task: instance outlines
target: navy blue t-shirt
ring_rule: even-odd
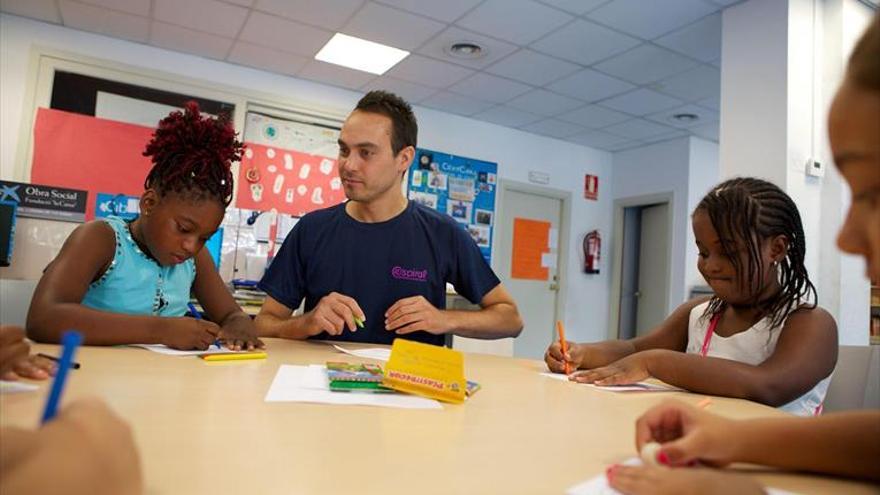
[[[353,332],[345,329],[341,335],[331,336],[325,332],[311,338],[320,339],[391,344],[397,335],[384,327],[384,314],[397,300],[421,294],[438,309],[445,309],[446,283],[452,283],[457,292],[476,305],[500,282],[467,232],[451,217],[410,201],[405,211],[388,221],[377,223],[362,223],[348,215],[343,204],[306,214],[292,229],[260,282],[259,287],[288,308],[296,309],[305,297],[305,312],[311,311],[323,297],[334,291],[355,299],[366,315],[365,327]],[[419,331],[401,337],[442,346],[445,336]]]

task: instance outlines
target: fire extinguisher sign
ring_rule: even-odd
[[[598,193],[599,181],[598,176],[586,174],[585,176],[584,191],[584,195],[585,199],[597,201],[598,199]]]

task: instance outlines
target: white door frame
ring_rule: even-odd
[[[500,219],[505,218],[504,203],[506,191],[514,191],[522,193],[537,195],[560,200],[561,204],[561,216],[559,228],[557,251],[558,255],[557,280],[558,288],[554,313],[554,320],[563,320],[560,316],[565,314],[565,304],[567,293],[568,255],[571,220],[571,204],[572,192],[564,190],[540,186],[499,178],[497,188],[498,197],[496,201],[497,209],[492,242],[493,249],[492,268],[496,274],[500,273],[498,266],[499,258],[497,254],[500,248],[495,241],[500,238],[499,232],[503,229],[503,223]]]
[[[665,275],[665,284],[666,300],[665,305],[668,309],[671,292],[670,286],[672,263],[671,256],[673,248],[674,202],[674,192],[669,192],[623,198],[614,200],[614,215],[613,232],[617,234],[613,236],[612,257],[612,272],[609,323],[607,338],[611,340],[618,339],[620,316],[620,302],[622,286],[622,265],[624,208],[644,206],[666,203],[668,211],[667,222],[667,244],[669,248],[670,259],[667,260],[667,267]]]

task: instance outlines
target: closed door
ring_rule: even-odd
[[[513,341],[514,356],[541,359],[549,344],[553,341],[555,332],[556,306],[559,283],[557,266],[559,259],[558,233],[561,225],[562,201],[557,198],[507,189],[504,193],[501,211],[505,215],[497,220],[502,223],[496,248],[496,272],[518,305],[520,314],[524,321],[524,328],[519,337]],[[514,242],[524,242],[524,239],[514,239],[514,224],[516,219],[531,220],[550,223],[548,239],[548,255],[543,257],[547,270],[546,280],[512,278],[512,254]]]
[[[637,308],[636,330],[638,335],[643,335],[664,320],[667,314],[667,302],[668,286],[667,277],[669,258],[668,232],[669,228],[668,202],[644,207],[641,213],[639,245]]]

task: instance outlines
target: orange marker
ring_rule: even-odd
[[[565,354],[567,354],[568,348],[565,337],[564,327],[561,321],[557,320],[556,324],[560,342],[561,349],[563,354],[564,366],[564,371],[566,375],[570,375],[571,371],[569,362],[565,358]]]

